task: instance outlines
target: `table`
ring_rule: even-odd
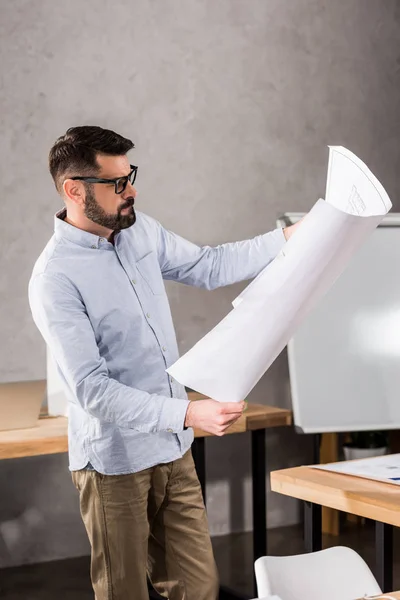
[[[397,591],[393,592],[388,592],[388,595],[397,600],[400,600],[400,591]],[[264,598],[255,598],[252,600],[268,600],[268,597]],[[380,600],[378,599],[382,597],[380,596],[376,596],[377,600]],[[358,599],[361,600],[366,600],[364,599]],[[305,600],[307,600],[306,598]]]
[[[387,592],[386,595],[388,595],[395,599],[396,600],[400,600],[400,591],[395,591],[391,592]],[[252,600],[268,600],[268,597],[264,598],[255,598]],[[382,597],[380,596],[376,596],[374,597],[378,600]],[[357,600],[366,600],[362,598],[361,598]]]
[[[68,451],[68,439],[67,435],[68,421],[66,417],[47,417],[39,419],[37,427],[26,429],[3,431],[0,432],[0,460],[60,453],[64,453]]]
[[[393,591],[391,592],[387,592],[386,591],[385,596],[390,596],[395,599],[398,600],[400,600],[400,591]],[[381,596],[376,596],[376,599],[378,600],[383,597]],[[364,599],[358,599],[361,600],[366,600]]]
[[[288,426],[292,424],[292,414],[290,410],[255,404],[249,404],[247,409],[235,423],[227,430],[226,434],[231,434],[251,432],[252,442],[252,484],[253,506],[253,554],[254,560],[267,553],[267,530],[266,513],[267,501],[265,480],[266,476],[266,430],[273,427]],[[0,432],[0,459],[9,459],[68,452],[68,439],[67,435],[68,421],[66,417],[46,417],[38,420],[38,426],[34,428]],[[192,448],[193,455],[204,498],[206,501],[205,439],[212,434],[196,429],[194,431],[195,438]],[[227,590],[221,590],[221,597],[227,600],[240,597]],[[196,401],[205,397],[195,392],[188,392],[189,400]]]
[[[307,551],[315,551],[321,549],[322,545],[321,524],[321,506],[332,508],[359,516],[374,520],[376,529],[376,574],[379,585],[386,592],[392,588],[393,582],[393,526],[400,527],[400,486],[339,473],[331,472],[304,466],[271,472],[271,489],[276,492],[303,500],[305,504],[305,543]]]

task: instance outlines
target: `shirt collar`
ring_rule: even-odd
[[[63,238],[84,247],[94,248],[98,248],[102,246],[108,246],[108,242],[107,239],[78,228],[68,223],[64,220],[66,216],[66,209],[64,208],[55,214],[54,221],[54,226],[55,236],[58,241]]]

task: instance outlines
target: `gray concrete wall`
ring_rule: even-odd
[[[42,378],[45,374],[45,350],[29,314],[26,288],[32,265],[52,232],[52,216],[61,204],[47,173],[47,152],[54,139],[72,124],[97,124],[114,129],[136,141],[133,161],[140,166],[137,184],[139,190],[138,207],[162,221],[164,225],[196,242],[212,244],[245,238],[273,228],[276,217],[286,210],[305,211],[324,193],[328,144],[343,144],[359,155],[382,181],[393,201],[395,210],[399,210],[400,111],[399,60],[400,12],[397,0],[168,0],[106,1],[3,0],[0,28],[0,117],[1,251],[0,380]],[[0,462],[0,566],[85,554],[89,549],[79,517],[77,499],[70,482],[65,455]],[[250,462],[249,440],[244,436],[208,442],[209,512],[211,531],[216,534],[251,527]],[[225,315],[240,286],[209,293],[170,284],[169,289],[181,350],[186,350]],[[311,442],[289,431],[272,431],[268,437],[269,468],[289,466],[309,460]],[[290,407],[287,366],[282,354],[251,395],[253,401]],[[270,494],[268,514],[270,527],[298,521],[298,503]]]

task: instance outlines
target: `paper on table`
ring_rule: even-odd
[[[366,166],[349,151],[341,147],[330,147],[330,155],[326,196],[329,202],[320,199],[306,216],[301,226],[290,239],[276,258],[242,293],[233,303],[235,307],[223,320],[188,352],[166,371],[181,383],[218,401],[239,401],[246,397],[285,346],[306,315],[342,272],[353,254],[365,239],[375,228],[391,207],[391,203],[385,191]]]
[[[391,483],[396,485],[400,485],[400,453],[390,455],[357,460],[345,461],[320,465],[313,465],[314,468],[340,473]]]

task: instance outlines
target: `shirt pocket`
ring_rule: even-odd
[[[136,267],[145,284],[152,294],[156,296],[165,294],[165,288],[158,260],[154,252],[151,251],[136,262]]]

